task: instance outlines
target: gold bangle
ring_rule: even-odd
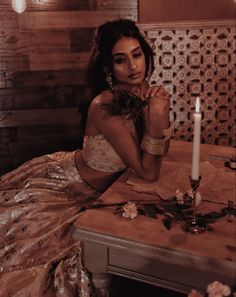
[[[161,155],[164,153],[165,145],[166,142],[165,139],[160,139],[152,137],[149,135],[145,135],[142,141],[141,146],[142,150],[154,155]]]
[[[153,155],[161,155],[164,153],[165,149],[166,143],[171,137],[171,125],[169,125],[169,127],[165,129],[163,129],[163,138],[159,138],[153,137],[149,135],[148,134],[144,135],[141,145],[141,149]]]
[[[151,146],[144,144],[141,145],[142,150],[150,154],[159,156],[163,155],[164,151],[164,147],[166,146],[157,146],[155,145]]]
[[[159,138],[153,137],[147,134],[143,137],[143,142],[145,142],[152,145],[160,145],[165,142],[165,138]]]

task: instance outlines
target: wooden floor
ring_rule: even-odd
[[[169,290],[150,285],[140,282],[124,278],[116,277],[114,277],[113,282],[112,288],[111,297],[187,297],[187,295],[176,292],[170,291]]]

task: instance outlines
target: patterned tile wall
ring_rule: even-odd
[[[193,122],[192,118],[192,114],[195,107],[195,101],[197,96],[201,98],[202,121],[202,134],[201,132],[202,143],[216,144],[230,146],[236,146],[236,131],[235,127],[236,119],[236,53],[235,22],[228,20],[226,21],[216,22],[161,24],[139,24],[140,28],[148,38],[152,45],[155,53],[155,63],[156,69],[151,79],[151,83],[156,84],[163,84],[170,93],[172,97],[172,102],[171,115],[174,128],[174,138],[188,141],[192,141]]]

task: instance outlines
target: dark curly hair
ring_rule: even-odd
[[[105,69],[112,73],[112,50],[117,41],[124,37],[128,37],[135,38],[139,42],[145,57],[146,65],[146,69],[145,78],[151,75],[154,69],[154,62],[153,51],[148,43],[133,20],[125,19],[119,19],[117,20],[109,21],[98,27],[95,33],[91,54],[88,65],[86,77],[87,82],[85,99],[79,109],[83,112],[83,124],[85,128],[86,118],[88,107],[92,99],[100,93],[108,88],[106,80],[106,74]],[[102,106],[109,111],[111,115],[130,115],[130,116],[134,122],[137,132],[143,130],[143,116],[141,115],[142,111],[142,104],[138,101],[142,101],[138,97],[128,92],[122,91],[115,91],[114,96],[113,103]],[[114,76],[112,81],[115,81]]]

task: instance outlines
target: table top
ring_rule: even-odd
[[[186,257],[191,255],[200,259],[204,263],[204,257],[218,261],[222,261],[227,264],[234,263],[236,259],[235,218],[224,217],[217,220],[212,226],[212,230],[198,235],[189,234],[183,231],[179,222],[175,222],[170,230],[166,229],[162,222],[161,216],[155,219],[140,215],[133,220],[124,218],[120,215],[114,213],[114,208],[108,207],[106,208],[86,210],[80,217],[76,223],[76,228],[94,232],[115,238],[119,238],[126,239],[130,241],[157,247],[170,251],[174,251],[179,253],[183,253]],[[235,149],[231,147],[227,147],[205,144],[201,144],[201,156],[200,173],[202,177],[200,188],[203,200],[197,210],[199,212],[204,213],[212,211],[218,211],[227,206],[228,200],[234,200],[235,205],[235,171],[224,166],[225,158],[231,158],[235,153]],[[168,154],[163,161],[160,177],[161,190],[163,195],[171,193],[180,186],[182,190],[189,185],[186,184],[191,171],[192,143],[172,140]],[[148,191],[138,192],[126,180],[132,180],[132,173],[127,172],[118,180],[103,194],[99,198],[96,203],[110,203],[135,200],[152,200],[157,197],[154,193],[146,193],[151,189],[158,189],[158,182],[154,185],[141,180],[136,180],[136,184],[141,184],[148,189]],[[186,181],[179,185],[180,181],[186,179]]]

